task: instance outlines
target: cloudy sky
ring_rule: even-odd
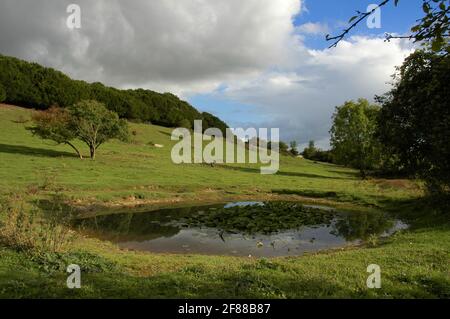
[[[334,49],[327,49],[328,44],[324,39],[326,33],[338,33],[356,10],[364,10],[376,0],[158,0],[0,0],[0,53],[36,62],[62,70],[74,78],[93,82],[98,81],[121,88],[147,88],[162,92],[172,92],[187,100],[199,109],[218,115],[232,127],[279,127],[283,140],[296,140],[302,144],[314,138],[321,147],[327,147],[330,120],[334,107],[347,100],[362,97],[370,98],[387,90],[390,76],[411,50],[411,45],[404,41],[384,43],[383,32],[406,33],[420,15],[421,0],[401,0],[399,8],[388,7],[381,12],[382,29],[370,29],[363,23],[349,38]],[[81,28],[73,30],[66,27],[67,5],[77,3],[81,9]]]

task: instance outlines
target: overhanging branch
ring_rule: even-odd
[[[340,34],[336,36],[332,37],[329,35],[326,36],[326,40],[329,41],[336,41],[328,48],[332,48],[335,47],[344,39],[346,35],[360,23],[371,15],[378,9],[384,6],[390,2],[392,0],[384,0],[375,8],[365,13],[358,11],[359,18],[358,18],[346,29]]]

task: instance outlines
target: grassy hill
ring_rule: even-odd
[[[130,124],[135,134],[130,144],[114,141],[103,146],[99,151],[97,161],[80,160],[66,147],[53,145],[32,136],[26,129],[31,110],[0,104],[0,195],[5,198],[8,194],[19,194],[30,202],[47,197],[56,191],[68,196],[72,204],[80,206],[109,207],[143,204],[154,206],[167,206],[175,203],[204,202],[245,199],[284,199],[317,202],[359,210],[383,210],[402,216],[410,222],[411,228],[370,247],[366,245],[292,258],[261,259],[188,255],[153,254],[121,250],[110,243],[79,236],[68,252],[36,256],[0,245],[0,297],[156,297],[177,297],[181,298],[204,297],[296,298],[303,297],[374,297],[378,298],[433,297],[449,298],[450,280],[448,265],[450,254],[450,229],[447,217],[423,200],[420,183],[415,181],[378,179],[360,180],[356,171],[334,165],[317,163],[290,157],[282,157],[278,175],[262,176],[259,172],[259,166],[238,164],[211,167],[207,165],[174,165],[170,159],[171,145],[169,129],[152,125]],[[83,289],[70,290],[65,287],[67,275],[63,265],[74,260],[88,270],[83,275]],[[369,291],[366,287],[367,265],[373,263],[382,265],[382,289]],[[157,143],[165,146],[159,149],[151,145]]]
[[[216,197],[266,196],[273,196],[277,194],[298,195],[305,197],[339,199],[343,201],[357,201],[367,204],[375,204],[380,199],[403,199],[422,195],[420,189],[415,182],[404,180],[360,180],[356,171],[333,165],[316,163],[282,155],[279,174],[271,176],[260,175],[259,165],[240,164],[212,166],[206,165],[176,165],[172,163],[170,152],[175,142],[170,140],[171,129],[150,125],[129,123],[134,133],[131,144],[114,141],[101,147],[96,161],[78,159],[68,146],[56,146],[50,142],[32,136],[26,129],[31,123],[27,122],[30,118],[31,110],[0,104],[0,123],[2,130],[0,137],[0,160],[2,167],[0,174],[0,188],[3,193],[10,191],[23,191],[50,183],[62,190],[75,201],[92,202],[122,202],[134,197],[136,202],[152,202],[191,199],[194,195],[197,199]],[[151,144],[161,144],[163,148],[155,147]],[[84,145],[80,144],[81,149],[88,152]]]
[[[53,106],[67,107],[73,105],[82,100],[95,100],[104,104],[109,109],[117,113],[120,117],[145,123],[150,122],[169,127],[192,127],[194,120],[203,120],[205,130],[209,127],[214,127],[225,131],[228,125],[212,114],[205,112],[201,113],[191,105],[170,93],[160,93],[145,89],[122,90],[106,86],[99,82],[89,83],[79,80],[74,80],[60,71],[13,57],[4,56],[0,54],[0,101],[11,104],[23,106],[28,108],[47,109]]]

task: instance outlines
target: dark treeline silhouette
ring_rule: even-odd
[[[0,55],[0,85],[2,98],[5,102],[25,107],[45,110],[53,106],[68,107],[82,100],[95,100],[105,104],[107,108],[117,113],[120,117],[135,121],[146,122],[169,127],[180,127],[192,128],[194,120],[203,120],[203,128],[216,127],[225,132],[227,125],[218,118],[208,113],[201,113],[189,104],[170,93],[159,93],[149,90],[140,89],[132,90],[121,90],[98,83],[88,83],[84,81],[74,80],[63,73],[54,69],[44,67],[36,63],[31,63],[12,57]]]

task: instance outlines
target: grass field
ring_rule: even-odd
[[[131,124],[131,130],[136,132],[130,144],[114,141],[106,144],[100,149],[95,161],[77,159],[69,147],[57,146],[32,136],[26,129],[31,111],[17,107],[0,105],[0,194],[4,198],[12,194],[19,194],[31,204],[37,199],[47,199],[56,191],[65,194],[72,205],[93,210],[108,209],[122,210],[124,206],[147,205],[151,207],[166,207],[176,204],[252,199],[270,200],[282,199],[324,203],[334,206],[357,210],[384,210],[401,216],[409,221],[411,228],[379,242],[375,247],[365,246],[290,258],[264,259],[190,255],[162,255],[124,251],[109,243],[79,236],[69,251],[35,256],[6,247],[0,247],[0,297],[204,297],[239,297],[272,298],[332,297],[403,298],[411,297],[450,298],[450,232],[448,211],[436,210],[424,197],[420,181],[379,179],[360,180],[356,171],[347,168],[283,156],[278,175],[262,176],[257,165],[174,165],[170,159],[171,146],[170,129],[142,124]],[[65,266],[67,262],[80,264],[87,272],[83,277],[83,288],[78,290],[67,290]],[[371,290],[366,288],[367,266],[374,263],[382,267],[383,289]],[[163,144],[164,148],[156,148],[150,143]]]

